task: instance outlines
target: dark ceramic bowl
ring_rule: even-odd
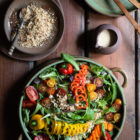
[[[118,89],[119,91],[117,96],[122,99],[123,103],[122,114],[122,118],[119,125],[120,128],[119,131],[118,130],[113,138],[113,140],[116,140],[120,134],[123,128],[124,123],[125,119],[126,109],[126,104],[125,99],[123,93],[121,89],[121,87],[118,82],[114,75],[112,73],[113,70],[113,72],[119,72],[123,75],[124,79],[124,83],[123,86],[124,88],[127,82],[127,79],[125,74],[121,69],[117,68],[113,68],[111,72],[111,70],[110,70],[105,67],[103,67],[105,71],[107,71],[112,77],[116,82],[118,87]],[[25,88],[31,84],[34,79],[38,77],[40,73],[41,73],[48,68],[52,66],[57,65],[64,62],[64,61],[60,59],[55,59],[57,60],[52,61],[47,64],[42,68],[31,78],[30,79],[27,83],[25,87]],[[22,95],[20,100],[19,109],[19,116],[22,129],[28,140],[31,140],[31,138],[28,133],[25,125],[23,121],[22,114],[22,107],[23,95]],[[89,63],[94,64],[98,66],[103,66],[95,62],[94,61],[87,58],[81,57],[76,57],[75,59],[78,61],[88,62]]]
[[[58,24],[57,27],[58,30],[56,36],[51,40],[50,38],[42,47],[34,48],[36,47],[29,48],[21,47],[17,42],[13,44],[18,50],[24,53],[35,55],[38,54],[49,54],[53,52],[58,46],[59,45],[63,35],[64,31],[64,16],[62,8],[59,2],[56,1],[58,0],[14,0],[9,7],[6,13],[4,23],[4,27],[6,35],[9,41],[12,41],[10,40],[12,29],[10,25],[10,19],[11,15],[15,10],[19,10],[24,7],[25,7],[32,2],[35,2],[41,6],[47,8],[45,9],[49,8],[53,9],[57,17]],[[10,47],[9,48],[10,50]]]
[[[101,25],[95,29],[96,34],[95,32],[96,41],[95,46],[93,46],[95,51],[99,53],[106,54],[110,54],[115,52],[119,47],[121,43],[122,39],[121,33],[118,28],[110,24],[105,24]],[[112,36],[111,37],[113,40],[112,44],[110,45],[112,46],[105,47],[101,46],[98,44],[98,40],[99,34],[103,31],[105,30],[109,30],[112,34],[111,34]]]

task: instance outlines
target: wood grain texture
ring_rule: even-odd
[[[133,26],[130,24],[126,18],[127,17],[112,18],[104,16],[91,12],[89,12],[89,30],[94,28],[102,24],[112,24],[119,28],[122,34],[123,39],[120,48],[114,53],[110,55],[95,54],[94,52],[90,52],[89,55],[89,57],[98,62],[104,65],[109,68],[115,67],[119,67],[123,69],[126,73],[128,77],[128,85],[126,89],[123,89],[124,95],[125,96],[127,105],[126,106],[127,113],[126,114],[126,119],[124,127],[122,132],[120,136],[119,135],[119,140],[123,140],[125,139],[130,140],[134,140],[135,138],[135,34]],[[117,77],[120,83],[122,83],[122,77],[118,74],[116,74]],[[133,18],[134,17],[134,13],[132,13]]]
[[[12,60],[0,53],[0,139],[3,140],[17,140],[19,133],[21,133],[20,125],[18,119],[19,121],[18,112],[18,106],[19,98],[21,95],[21,88],[23,85],[24,80],[29,69],[29,64],[18,61]],[[8,7],[9,3],[10,5],[11,0],[0,0],[0,43],[0,47],[4,46],[5,47],[9,47],[9,44],[5,36],[4,30],[3,27],[3,20],[5,12]]]

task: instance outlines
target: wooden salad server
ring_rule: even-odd
[[[128,19],[131,22],[135,29],[138,31],[139,34],[140,34],[140,27],[136,21],[135,20],[130,14],[127,9],[123,6],[123,4],[120,2],[120,0],[114,0],[114,1],[123,12]],[[137,5],[137,2],[135,0],[128,0],[134,3],[135,2],[136,5]],[[139,3],[138,4],[139,4]],[[138,6],[139,6],[139,5]]]

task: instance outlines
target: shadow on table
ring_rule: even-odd
[[[25,80],[26,75],[23,75],[25,76],[20,79],[22,80],[17,81],[14,85],[14,86],[10,88],[6,94],[7,95],[4,102],[4,109],[3,120],[5,125],[4,127],[5,137],[4,135],[5,139],[6,140],[18,140],[18,138],[21,132],[22,132],[19,121],[19,117],[18,112],[20,96],[21,96],[21,92],[23,88],[24,84],[23,84]]]
[[[98,53],[96,48],[95,48],[97,41],[97,30],[96,29],[98,28],[94,29],[93,29],[86,32],[82,34],[78,37],[77,42],[78,47],[84,50],[86,54],[87,58],[89,53],[89,52],[96,53]],[[95,57],[100,57],[104,55],[98,55]]]
[[[2,46],[6,46],[4,47],[9,46],[10,43],[9,42],[6,37],[4,29],[4,19],[6,11],[9,5],[12,1],[13,0],[0,0],[0,22],[1,20],[0,25],[0,48]]]

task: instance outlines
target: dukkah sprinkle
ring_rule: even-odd
[[[55,15],[54,11],[53,11],[50,9],[46,10],[42,8],[35,5],[36,4],[31,4],[26,7],[27,8],[22,9],[22,17],[25,23],[20,31],[20,33],[18,37],[18,42],[20,46],[29,48],[36,47],[42,47],[45,40],[50,39],[52,38],[54,30],[56,30],[55,24],[57,19],[57,17]]]

